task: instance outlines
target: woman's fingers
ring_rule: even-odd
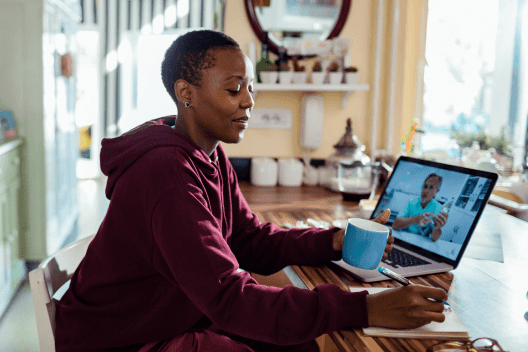
[[[433,321],[438,322],[440,323],[445,321],[445,314],[441,313],[433,312],[426,312],[422,314],[422,318],[429,321],[429,322]]]
[[[433,312],[437,312],[441,313],[444,312],[445,306],[443,302],[432,302],[433,304],[427,308],[429,311]]]
[[[446,292],[442,289],[434,288],[435,287],[421,286],[420,284],[420,291],[424,297],[430,298],[443,302],[447,300],[448,296]]]
[[[390,233],[387,242],[384,254],[383,255],[382,260],[384,260],[388,258],[388,253],[393,250],[392,245],[394,242],[394,238],[392,235],[392,230],[390,230]]]
[[[385,224],[388,220],[390,217],[390,213],[391,215],[390,209],[386,209],[382,214],[372,221],[382,224]]]
[[[367,296],[367,310],[369,315],[368,319],[371,326],[380,326],[392,328],[415,328],[426,324],[432,321],[441,322],[445,320],[443,302],[438,302],[434,299],[443,300],[447,299],[447,294],[442,289],[417,285],[411,285],[385,291]]]

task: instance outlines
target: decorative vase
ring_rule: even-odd
[[[325,76],[325,72],[313,72],[312,70],[311,76],[311,80],[313,84],[323,84]]]
[[[329,75],[329,83],[333,85],[338,85],[342,83],[343,76],[343,72],[330,72]]]
[[[260,72],[261,79],[263,84],[273,84],[277,83],[278,73],[277,71],[262,71],[264,72]]]
[[[305,72],[293,72],[293,83],[296,84],[305,84],[307,80],[307,73]]]
[[[291,84],[292,82],[293,76],[293,72],[291,71],[280,71],[279,74],[279,83],[282,84]]]
[[[359,78],[359,73],[357,72],[346,72],[346,83],[350,85],[354,85],[358,84]]]

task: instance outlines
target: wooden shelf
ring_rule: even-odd
[[[322,92],[341,92],[342,98],[342,108],[346,107],[349,96],[355,91],[368,91],[371,87],[367,84],[354,84],[356,85],[344,84],[335,85],[329,84],[313,84],[309,83],[305,84],[268,84],[256,83],[253,87],[255,98],[259,91],[292,91],[315,92],[313,93]]]

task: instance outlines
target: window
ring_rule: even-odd
[[[118,124],[119,130],[125,132],[149,120],[159,117],[177,114],[177,108],[164,86],[161,75],[161,65],[166,51],[179,36],[189,31],[189,29],[166,30],[163,34],[143,34],[135,32],[124,32],[122,40],[122,55],[118,53],[122,67],[121,84],[121,94],[120,101],[122,114],[119,119]]]
[[[99,118],[100,114],[99,107],[99,65],[98,61],[99,33],[96,29],[79,29],[76,34],[77,39],[76,43],[78,50],[76,63],[76,93],[75,116],[76,125],[79,132],[79,139],[80,155],[76,164],[76,174],[79,179],[94,178],[99,174],[100,167],[99,165],[97,143],[91,142],[99,140],[99,131],[100,125]]]
[[[420,140],[420,151],[446,150],[451,157],[460,156],[458,145],[473,140],[487,141],[480,146],[502,148],[508,140],[515,165],[524,164],[526,156],[526,119],[528,111],[528,75],[526,71],[528,52],[528,12],[525,0],[428,0],[427,29],[425,43],[425,55],[423,107],[421,126],[424,133]],[[504,148],[503,153],[509,152]]]

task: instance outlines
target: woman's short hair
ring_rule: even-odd
[[[177,103],[174,88],[174,83],[180,79],[182,79],[196,86],[200,86],[203,70],[214,66],[214,56],[211,52],[212,49],[223,49],[227,48],[240,49],[239,45],[235,40],[221,32],[210,30],[195,30],[187,33],[177,38],[166,51],[162,64],[161,71],[163,83],[166,89],[175,103]]]

